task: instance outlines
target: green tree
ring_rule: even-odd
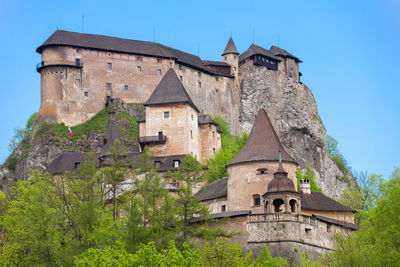
[[[308,179],[310,182],[310,188],[312,192],[322,192],[322,190],[321,188],[317,186],[317,184],[315,180],[315,173],[313,169],[311,164],[307,164],[306,168],[303,174],[299,168],[297,168],[296,173],[297,182],[297,186],[298,192],[300,189],[300,181],[303,179]]]
[[[341,196],[341,203],[356,210],[355,219],[355,224],[360,224],[364,220],[368,213],[368,211],[376,206],[376,201],[382,194],[382,186],[384,181],[381,175],[372,174],[368,175],[365,173],[360,173],[357,178],[357,184],[351,184],[349,190],[344,190]]]
[[[376,201],[376,207],[370,209],[365,219],[361,223],[361,229],[347,237],[338,234],[335,246],[335,251],[327,255],[320,260],[321,266],[398,266],[400,259],[400,192],[400,169],[396,168],[390,181],[384,183],[381,188],[382,194]]]
[[[8,148],[9,152],[13,152],[14,150],[22,140],[26,138],[31,133],[32,129],[33,126],[38,114],[39,113],[35,112],[29,118],[24,128],[17,128],[14,130],[15,132],[14,136],[11,139],[9,143]]]
[[[346,160],[341,152],[339,151],[338,146],[338,141],[333,137],[327,134],[326,139],[326,147],[332,160],[336,163],[337,166],[342,172],[345,175],[349,174],[351,169],[348,162]]]
[[[239,151],[246,143],[248,138],[248,134],[244,133],[241,137],[233,136],[230,131],[228,124],[223,118],[217,116],[212,119],[218,123],[218,128],[220,129],[221,139],[221,149],[216,153],[214,157],[207,160],[207,171],[205,175],[209,183],[213,182],[222,178],[228,175],[226,167],[225,167],[229,162]]]
[[[59,201],[55,198],[54,189],[50,182],[53,178],[46,174],[42,174],[38,171],[31,172],[31,179],[27,181],[19,181],[13,189],[13,199],[9,204],[9,208],[4,216],[2,216],[2,225],[6,228],[6,233],[3,241],[4,245],[1,249],[1,261],[4,266],[16,265],[20,266],[37,265],[44,265],[49,266],[58,265],[62,260],[62,253],[63,249],[62,245],[63,239],[61,228],[56,226],[61,226],[65,223],[57,208],[56,204]]]

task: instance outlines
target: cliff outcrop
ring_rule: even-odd
[[[310,89],[304,84],[289,77],[278,76],[277,72],[263,67],[252,66],[240,77],[241,85],[241,101],[239,122],[241,127],[241,132],[249,132],[253,124],[254,119],[260,106],[265,108],[282,143],[285,147],[287,151],[299,164],[299,169],[305,169],[307,164],[311,164],[315,171],[317,185],[321,187],[324,193],[330,197],[335,199],[339,199],[342,191],[348,189],[349,183],[354,183],[354,179],[350,174],[346,174],[341,171],[330,157],[326,147],[326,131],[322,121],[318,114],[317,104]]]
[[[104,136],[108,121],[107,109],[105,108],[100,112],[88,121],[75,127],[71,127],[75,137],[69,137],[67,133],[68,128],[63,124],[59,124],[43,122],[36,122],[31,133],[20,143],[0,168],[0,185],[7,187],[18,180],[27,178],[30,169],[37,169],[43,172],[51,162],[63,152],[87,152],[100,153],[104,143]],[[138,126],[136,122],[137,118],[144,118],[144,108],[142,104],[127,104],[121,100],[115,99],[117,109],[116,116],[116,120],[121,138],[121,143],[130,151],[139,151],[137,140],[139,132]]]

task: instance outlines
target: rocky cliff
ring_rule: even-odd
[[[290,155],[296,159],[301,169],[305,169],[307,164],[311,164],[315,171],[316,175],[316,182],[322,189],[325,194],[335,199],[339,199],[342,191],[348,188],[349,183],[355,183],[351,174],[346,174],[341,171],[330,157],[326,147],[326,130],[318,114],[317,105],[310,89],[305,85],[292,78],[281,75],[264,67],[252,66],[240,76],[241,86],[241,104],[239,122],[241,128],[241,132],[249,132],[252,126],[255,117],[259,108],[265,108],[281,141]]]
[[[104,109],[86,123],[71,128],[75,136],[70,138],[67,134],[68,127],[62,124],[49,123],[45,122],[36,122],[31,133],[20,143],[14,151],[0,167],[0,185],[7,187],[14,184],[18,180],[27,178],[30,169],[46,170],[47,166],[58,156],[63,152],[89,152],[100,153],[103,146],[103,140],[108,120],[107,109]],[[117,123],[121,137],[121,143],[131,151],[138,151],[138,145],[137,140],[139,132],[138,126],[135,120],[144,116],[144,108],[142,104],[128,104],[117,99],[115,100],[117,109],[116,116]]]

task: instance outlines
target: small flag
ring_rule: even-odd
[[[75,137],[74,136],[71,129],[69,127],[68,129],[68,133],[71,137]]]

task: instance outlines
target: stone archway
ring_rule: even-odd
[[[283,212],[284,210],[284,201],[282,199],[278,198],[279,199],[275,199],[272,204],[273,204],[274,210],[274,212]]]

